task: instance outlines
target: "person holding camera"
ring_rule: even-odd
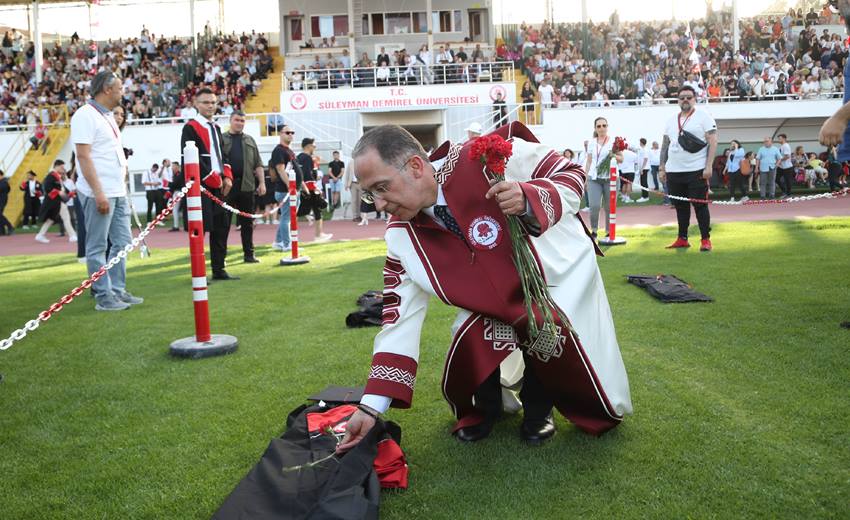
[[[666,125],[661,151],[659,174],[660,180],[668,184],[669,195],[703,200],[707,198],[708,182],[712,174],[712,166],[717,146],[717,127],[715,121],[706,111],[696,109],[696,94],[694,88],[688,85],[683,85],[678,92],[678,102],[680,110]],[[672,199],[677,212],[678,228],[678,237],[667,249],[689,248],[688,231],[690,223],[690,207],[693,206],[701,234],[701,244],[700,251],[711,251],[712,247],[710,239],[710,214],[707,204]]]

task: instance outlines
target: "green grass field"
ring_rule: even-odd
[[[526,448],[518,438],[519,416],[501,420],[489,440],[462,446],[447,433],[454,422],[438,388],[453,312],[435,300],[427,318],[413,409],[388,414],[402,426],[410,470],[410,489],[383,494],[383,518],[812,518],[847,517],[850,503],[850,419],[850,332],[837,324],[850,318],[850,218],[800,221],[715,225],[712,254],[662,249],[675,235],[671,228],[622,230],[630,242],[600,261],[630,382],[635,414],[603,438],[587,437],[558,417],[558,435],[542,448]],[[277,268],[277,255],[263,250],[259,266],[233,264],[229,270],[243,280],[210,285],[213,331],[239,336],[240,348],[233,356],[196,361],[170,359],[168,343],[193,332],[187,251],[158,251],[143,261],[135,253],[128,268],[129,289],[146,298],[145,304],[119,314],[95,313],[87,294],[0,357],[0,519],[182,519],[209,518],[283,427],[288,412],[327,384],[360,385],[368,372],[374,329],[346,330],[344,320],[359,293],[380,287],[384,245],[378,240],[307,247],[314,262],[299,268]],[[69,255],[0,258],[0,334],[4,337],[83,279],[85,269]],[[662,305],[623,279],[626,273],[674,273],[717,300],[710,304]]]

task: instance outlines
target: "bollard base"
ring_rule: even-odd
[[[304,264],[309,263],[311,257],[305,256],[300,256],[294,259],[290,258],[281,259],[279,263],[280,266],[285,266],[300,265]]]
[[[170,354],[173,356],[194,359],[198,359],[232,353],[236,351],[238,346],[238,341],[236,337],[230,335],[220,334],[213,334],[210,340],[205,342],[200,342],[196,341],[195,336],[179,339],[171,343],[170,348]]]
[[[626,239],[619,237],[613,239],[607,238],[599,239],[598,242],[599,245],[610,246],[618,245],[622,245],[626,244]]]

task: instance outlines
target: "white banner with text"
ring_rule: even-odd
[[[482,105],[492,105],[500,93],[505,101],[511,103],[516,100],[516,87],[514,83],[464,83],[458,84],[439,85],[350,88],[286,91],[281,94],[281,113],[320,112],[346,110],[369,111],[387,111],[437,109],[449,106]]]

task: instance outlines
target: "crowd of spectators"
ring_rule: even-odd
[[[615,12],[607,23],[590,24],[586,35],[580,24],[544,24],[539,28],[523,24],[506,43],[497,48],[497,56],[515,62],[541,92],[538,99],[546,105],[587,101],[598,106],[640,102],[651,103],[675,97],[681,85],[692,85],[703,100],[716,101],[726,97],[755,100],[783,97],[807,99],[832,96],[844,90],[842,70],[848,54],[843,32],[817,31],[812,25],[842,23],[832,12],[804,14],[790,9],[784,16],[760,17],[740,21],[740,50],[735,52],[730,18],[727,13],[717,14],[690,23],[671,21],[620,23]]]
[[[198,55],[193,57],[190,42],[186,39],[158,37],[143,28],[139,37],[95,44],[82,41],[75,33],[69,41],[45,46],[43,64],[43,79],[39,84],[35,77],[34,44],[16,30],[7,31],[0,47],[0,126],[11,125],[35,126],[38,122],[51,123],[62,115],[57,107],[66,106],[70,116],[85,100],[85,92],[92,73],[101,70],[111,70],[124,80],[125,94],[122,102],[129,120],[181,116],[189,106],[194,92],[203,85],[210,86],[218,94],[222,115],[241,108],[247,97],[258,89],[261,81],[272,69],[272,59],[268,52],[268,42],[263,34],[219,35],[206,31],[199,41]]]
[[[507,59],[495,64],[494,56],[482,50],[479,43],[470,48],[460,45],[455,49],[450,43],[440,44],[435,53],[424,43],[416,53],[410,53],[406,49],[394,50],[391,55],[382,47],[373,59],[364,51],[357,62],[352,61],[348,49],[343,49],[341,54],[337,56],[329,52],[326,57],[316,54],[311,64],[297,66],[287,74],[289,89],[296,90],[315,88],[323,88],[384,86],[392,84],[427,84],[468,83],[482,81],[501,81],[504,69],[514,67]]]

